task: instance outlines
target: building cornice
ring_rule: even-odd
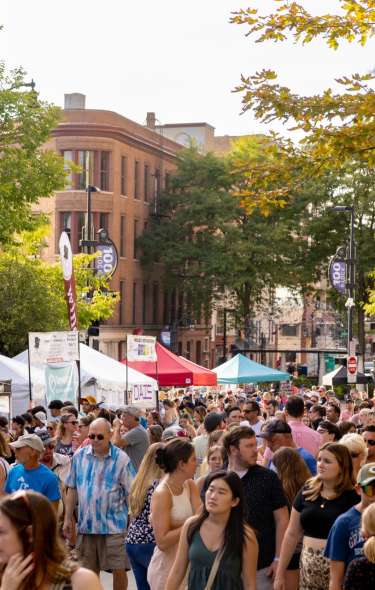
[[[178,153],[184,147],[165,138],[161,135],[155,133],[155,140],[152,138],[146,138],[126,130],[117,126],[107,124],[86,122],[82,123],[68,122],[62,122],[57,128],[53,130],[52,135],[55,138],[59,138],[72,136],[105,138],[109,138],[120,142],[143,150],[153,154],[157,154],[161,158],[167,158],[173,162],[176,160]]]

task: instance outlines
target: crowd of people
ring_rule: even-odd
[[[164,393],[157,409],[127,406],[113,410],[105,408],[92,396],[80,400],[80,407],[54,399],[46,408],[38,406],[10,421],[0,416],[0,540],[1,590],[99,590],[101,570],[113,573],[113,590],[127,590],[127,572],[132,568],[138,590],[365,590],[375,588],[375,404],[355,389],[340,402],[333,391],[315,387],[292,396],[274,391],[243,390],[218,392]]]

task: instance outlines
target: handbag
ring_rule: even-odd
[[[205,587],[204,590],[211,590],[213,586],[219,567],[224,553],[224,548],[222,547],[218,552],[216,556],[210,572],[210,574]]]

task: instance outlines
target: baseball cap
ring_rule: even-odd
[[[212,432],[221,424],[224,419],[224,415],[220,413],[216,412],[211,412],[205,416],[204,423],[204,427],[207,433],[211,433]]]
[[[357,483],[360,485],[367,485],[370,483],[375,482],[375,462],[371,463],[369,463],[362,466],[358,473],[357,479]]]
[[[81,399],[81,403],[83,403],[85,401],[91,405],[95,405],[97,404],[97,400],[96,399],[94,396],[87,396],[82,398]]]
[[[9,446],[14,449],[26,447],[27,446],[41,453],[45,452],[44,451],[44,445],[40,437],[36,434],[26,434],[19,437],[17,441],[9,443]]]
[[[36,429],[35,432],[42,442],[44,446],[46,446],[55,440],[50,436],[49,432],[45,429]]]
[[[291,427],[283,420],[274,420],[268,424],[263,432],[260,432],[258,436],[262,438],[268,438],[275,434],[291,434]]]
[[[38,419],[40,422],[45,423],[47,421],[47,417],[45,413],[41,411],[38,411],[34,416],[34,418]]]

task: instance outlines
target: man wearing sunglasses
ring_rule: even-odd
[[[102,571],[111,571],[113,575],[113,590],[123,590],[127,588],[127,580],[126,569],[130,569],[125,553],[124,542],[128,516],[127,495],[136,472],[127,454],[111,443],[111,425],[105,418],[98,418],[90,424],[88,437],[91,444],[80,449],[73,455],[70,473],[65,482],[67,488],[65,517],[63,531],[68,539],[71,534],[73,513],[78,501],[78,536],[76,546],[82,565],[98,574]]]
[[[330,583],[329,590],[342,590],[343,583],[346,569],[351,561],[356,558],[362,556],[363,550],[364,539],[361,532],[361,517],[363,510],[371,504],[375,502],[375,462],[365,464],[358,473],[356,490],[360,497],[360,502],[339,517],[335,522],[329,534],[325,551],[325,557],[330,558]]]
[[[374,462],[375,462],[375,425],[369,425],[365,427],[363,434],[364,441],[365,440],[368,451],[367,458],[367,463]]]

